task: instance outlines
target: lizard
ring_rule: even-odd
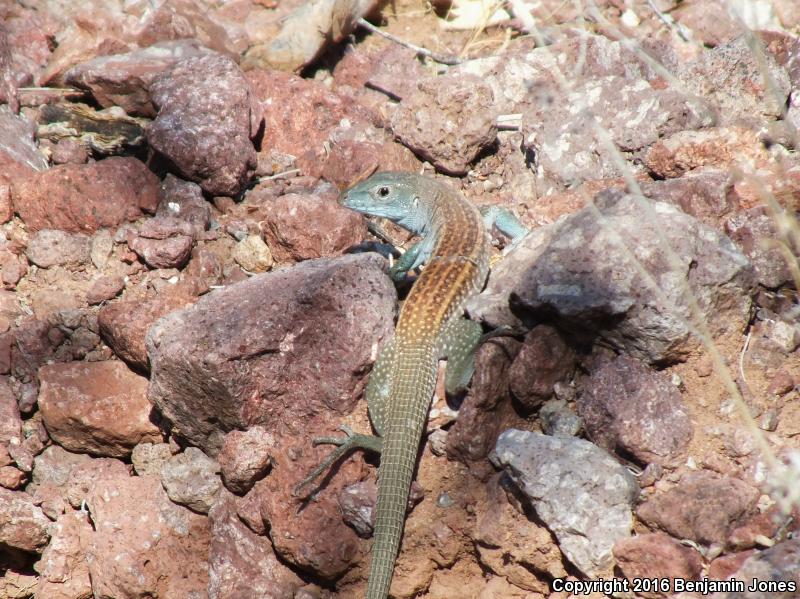
[[[436,381],[439,359],[446,359],[445,387],[448,394],[466,388],[474,369],[474,352],[480,343],[497,332],[483,334],[481,325],[464,317],[464,307],[468,299],[482,290],[489,271],[490,259],[490,237],[481,211],[448,185],[425,176],[407,172],[380,172],[340,193],[339,204],[365,214],[386,218],[421,237],[420,241],[407,250],[390,271],[395,280],[425,263],[424,268],[412,287],[401,309],[393,339],[384,347],[374,365],[365,393],[372,423],[377,435],[356,434],[346,427],[341,427],[347,436],[316,438],[314,444],[330,444],[339,446],[297,486],[297,491],[315,479],[345,453],[357,448],[379,453],[378,486],[374,539],[366,599],[385,599],[388,594],[402,535],[409,492],[418,451]]]

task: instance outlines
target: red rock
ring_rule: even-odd
[[[273,149],[296,157],[304,175],[318,168],[327,154],[325,145],[343,129],[363,130],[377,124],[374,115],[351,99],[332,92],[319,82],[274,70],[251,70],[246,75],[254,95],[261,103],[265,121],[262,150],[267,151]]]
[[[336,196],[332,193],[310,195],[288,194],[262,200],[257,187],[247,195],[248,202],[261,203],[263,213],[262,233],[269,246],[273,256],[278,262],[295,261],[324,257],[343,253],[347,249],[361,242],[366,236],[366,226],[363,218],[355,212],[341,207],[336,200]]]
[[[769,385],[768,392],[771,395],[775,395],[780,396],[789,393],[795,386],[795,382],[793,377],[785,371],[780,371],[774,375]]]
[[[160,318],[193,302],[195,298],[180,292],[174,293],[162,293],[151,299],[143,301],[119,301],[110,303],[99,310],[98,317],[101,336],[120,358],[126,361],[133,368],[146,373],[150,368],[145,345],[145,334],[152,324]]]
[[[644,195],[655,200],[666,202],[680,207],[682,211],[696,217],[709,226],[719,229],[723,220],[739,207],[735,195],[730,193],[733,182],[730,173],[726,170],[710,168],[700,168],[686,173],[681,177],[656,181],[644,182],[640,184]]]
[[[125,286],[124,279],[120,276],[101,276],[93,281],[87,291],[86,298],[87,303],[91,305],[95,305],[114,298],[121,293]]]
[[[76,140],[68,139],[63,139],[54,146],[51,152],[51,159],[53,163],[57,165],[64,164],[83,164],[87,162],[89,158],[89,152],[86,146]]]
[[[498,435],[509,426],[514,416],[514,412],[508,387],[508,370],[521,344],[510,337],[494,339],[480,347],[476,354],[475,374],[467,395],[459,410],[458,418],[455,423],[448,431],[446,448],[448,455],[463,462],[468,463],[484,460],[495,445]]]
[[[497,134],[497,110],[491,89],[475,75],[430,77],[419,81],[415,90],[403,99],[398,110],[391,116],[391,128],[399,140],[418,155],[434,164],[439,171],[454,175],[464,175],[473,161],[483,149],[495,142]]]
[[[150,145],[169,159],[186,178],[198,182],[205,191],[213,195],[235,196],[242,191],[256,165],[256,153],[250,138],[258,129],[259,113],[243,73],[234,61],[221,55],[209,54],[183,59],[158,77],[150,87],[153,102],[159,109],[159,115],[148,128],[147,137]]]
[[[157,112],[151,101],[149,87],[158,76],[186,57],[206,54],[211,52],[194,39],[179,39],[172,41],[165,41],[127,53],[107,56],[100,56],[72,67],[65,75],[67,84],[91,91],[93,97],[101,107],[121,106],[127,114],[151,118],[155,117]]]
[[[661,533],[653,533],[620,539],[614,544],[613,553],[617,561],[617,566],[629,581],[644,578],[670,578],[673,582],[677,578],[685,580],[700,580],[703,564],[702,557],[697,551],[680,543],[668,535]],[[648,592],[641,594],[645,597],[656,597],[667,596],[667,592]]]
[[[3,24],[6,33],[12,59],[10,75],[21,85],[38,84],[39,80],[39,75],[46,65],[52,53],[52,41],[57,29],[57,24],[51,15],[46,11],[25,7],[21,5],[6,5],[3,17]]]
[[[726,580],[735,574],[746,560],[757,552],[753,550],[748,550],[721,556],[715,559],[710,563],[707,574],[710,579],[717,580]]]
[[[312,167],[308,170],[312,174],[318,174],[341,189],[346,188],[376,171],[404,171],[419,172],[421,164],[411,151],[399,144],[391,141],[381,142],[342,140],[333,146],[323,162],[314,164],[320,164],[319,172]]]
[[[158,179],[137,159],[126,157],[113,157],[90,164],[82,165],[63,165],[40,173],[24,181],[19,181],[13,185],[13,198],[15,208],[30,230],[53,229],[75,232],[92,232],[103,227],[115,227],[128,220],[134,220],[142,215],[142,211],[154,212],[158,199]]]
[[[732,531],[728,539],[728,546],[734,549],[739,550],[749,549],[760,545],[762,539],[767,538],[767,539],[774,538],[785,519],[784,515],[775,505],[772,508],[764,512],[758,513],[738,527]]]
[[[665,373],[655,371],[636,359],[622,355],[611,361],[606,362],[593,369],[578,400],[578,413],[582,419],[585,430],[592,441],[610,451],[625,451],[644,464],[655,462],[663,465],[673,463],[682,456],[693,436],[693,426],[686,406],[680,392]]]
[[[47,169],[47,161],[38,149],[34,141],[34,125],[23,117],[12,113],[7,106],[0,106],[0,183],[22,179]]]
[[[384,272],[385,261],[373,255],[355,255],[304,262],[293,267],[259,275],[203,296],[192,306],[161,319],[151,327],[146,340],[152,369],[149,397],[186,440],[216,456],[228,431],[260,424],[273,433],[291,428],[297,436],[305,429],[310,437],[320,433],[335,416],[350,411],[363,388],[362,374],[376,343],[380,344],[391,332],[395,292]]]
[[[533,409],[552,396],[555,383],[568,380],[574,371],[576,362],[575,353],[565,342],[556,329],[545,325],[541,325],[534,328],[528,333],[522,346],[508,372],[510,390],[526,409]]]
[[[104,456],[129,457],[135,444],[145,441],[158,442],[162,440],[159,430],[150,420],[152,407],[146,398],[147,380],[133,373],[122,363],[110,361],[90,363],[85,362],[45,365],[39,371],[40,384],[39,405],[48,432],[55,442],[70,450]]]
[[[677,538],[687,538],[702,543],[723,543],[734,528],[745,521],[754,513],[756,503],[760,494],[758,490],[745,482],[706,471],[699,471],[685,476],[673,487],[656,493],[640,505],[637,510],[637,516],[650,527],[656,527],[664,530]]]
[[[11,185],[0,180],[0,224],[4,224],[9,221],[10,221],[13,216],[13,211],[11,189]]]
[[[91,596],[92,590],[86,556],[86,552],[93,529],[86,512],[71,512],[60,515],[51,530],[51,541],[42,553],[42,559],[34,566],[40,576],[35,593],[37,597],[46,597],[50,599],[71,599]]]
[[[155,477],[125,477],[114,474],[95,481],[86,499],[95,529],[86,552],[93,592],[100,597],[169,597],[180,598],[206,595],[208,582],[208,556],[210,541],[210,527],[207,519],[171,502]]]
[[[130,248],[144,260],[146,264],[152,268],[180,268],[188,261],[193,245],[193,240],[191,236],[183,235],[178,235],[162,239],[155,239],[143,237],[137,237],[129,243]]]
[[[766,288],[775,289],[792,280],[792,276],[781,248],[780,237],[774,219],[762,205],[751,209],[740,211],[726,220],[725,225],[725,231],[733,241],[737,243],[753,265],[757,281]]]
[[[343,488],[363,476],[363,462],[352,459],[341,463],[336,469],[336,476],[329,479],[325,484],[324,491],[315,496],[314,501],[303,505],[303,509],[298,509],[299,499],[292,497],[291,493],[300,480],[324,458],[330,448],[321,447],[314,449],[307,442],[299,443],[289,437],[291,446],[278,442],[279,447],[274,453],[274,467],[269,476],[257,482],[246,498],[258,505],[261,516],[268,527],[276,553],[286,562],[328,580],[337,578],[360,559],[360,547],[358,538],[353,530],[343,522],[337,498]],[[288,457],[291,452],[293,460]]]
[[[0,446],[7,446],[13,439],[18,443],[22,443],[22,423],[16,397],[10,385],[8,377],[0,377]]]
[[[162,197],[156,213],[156,217],[172,218],[187,222],[191,225],[193,234],[196,237],[208,229],[210,221],[210,204],[203,197],[201,188],[197,184],[179,179],[168,173],[161,186]]]
[[[296,591],[305,584],[297,575],[279,561],[276,556],[269,538],[255,534],[241,523],[237,515],[234,497],[225,493],[209,512],[212,529],[211,545],[209,559],[209,596],[214,599],[238,599],[249,596],[265,599],[282,599],[296,596]]]
[[[31,495],[20,491],[11,491],[0,487],[0,543],[8,547],[31,553],[40,553],[47,543],[49,538],[48,528],[50,523],[40,508],[34,505]]]
[[[28,478],[27,474],[12,466],[8,465],[6,466],[0,466],[0,487],[12,490],[19,489],[26,483]]]
[[[681,131],[656,142],[647,150],[644,160],[646,167],[660,178],[677,177],[696,168],[711,166],[726,169],[733,163],[743,160],[766,161],[768,156],[755,131],[739,127],[726,128],[712,128],[696,131]]]
[[[129,475],[129,467],[119,460],[112,458],[95,458],[77,464],[69,470],[67,481],[63,489],[63,497],[74,509],[85,508],[88,495],[99,481],[115,479],[127,479]]]
[[[218,459],[224,484],[230,491],[240,494],[246,493],[256,481],[264,477],[270,469],[272,462],[270,452],[274,449],[275,441],[272,435],[260,426],[254,426],[245,431],[234,430],[226,435]]]
[[[17,255],[11,252],[5,251],[0,254],[0,278],[6,288],[14,289],[19,281],[27,274],[28,268],[27,260],[22,256]]]

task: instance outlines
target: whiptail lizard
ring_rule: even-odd
[[[456,191],[433,179],[412,173],[384,172],[372,176],[341,194],[340,204],[366,214],[387,218],[421,237],[420,241],[406,252],[392,270],[393,275],[403,274],[425,263],[425,267],[413,286],[401,310],[394,338],[382,351],[371,374],[366,392],[371,419],[378,436],[355,434],[344,427],[347,437],[314,439],[315,444],[326,443],[340,446],[300,484],[299,489],[311,482],[347,451],[358,448],[379,452],[381,456],[378,474],[378,494],[371,568],[365,599],[383,599],[387,598],[402,535],[409,491],[419,447],[436,381],[438,359],[447,358],[445,386],[449,393],[465,388],[474,369],[474,352],[482,340],[481,326],[463,317],[466,300],[483,288],[489,269],[490,240],[481,212]]]

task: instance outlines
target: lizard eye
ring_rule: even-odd
[[[379,197],[384,198],[388,197],[390,193],[390,188],[386,186],[382,186],[377,189],[377,193]]]

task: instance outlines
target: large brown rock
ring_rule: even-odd
[[[141,442],[161,442],[161,435],[158,428],[151,420],[152,407],[147,399],[147,380],[131,372],[123,363],[116,361],[102,362],[76,362],[46,365],[39,370],[40,381],[39,406],[46,426],[51,437],[68,450],[102,456],[121,457],[129,456],[134,446]]]
[[[68,164],[55,167],[14,183],[12,190],[14,207],[30,230],[57,229],[73,232],[91,233],[102,227],[115,227],[127,221],[141,217],[143,212],[154,212],[158,202],[158,179],[140,160],[128,157],[112,157],[90,164]]]
[[[574,350],[568,346],[557,330],[547,325],[539,325],[529,332],[509,371],[509,387],[515,398],[526,408],[531,410],[553,396],[555,384],[569,378],[575,370],[576,358]]]
[[[52,599],[72,599],[91,596],[92,591],[86,555],[86,551],[93,529],[86,512],[69,512],[61,515],[53,525],[51,541],[42,553],[42,559],[34,566],[40,575],[36,592],[36,596]]]
[[[211,53],[182,59],[150,84],[152,102],[160,110],[154,122],[149,126],[147,134],[149,144],[170,160],[184,177],[200,184],[204,191],[213,195],[235,196],[243,189],[256,165],[256,153],[250,138],[256,132],[260,119],[244,75],[232,59],[218,54]]]
[[[352,255],[339,258],[308,261],[287,269],[260,275],[203,296],[195,305],[160,319],[149,331],[146,342],[152,368],[149,398],[172,424],[175,432],[214,456],[219,450],[226,432],[260,423],[270,432],[291,430],[298,434],[322,428],[319,419],[350,412],[363,387],[362,374],[376,346],[391,334],[396,292],[385,273],[385,262],[375,255]]]

